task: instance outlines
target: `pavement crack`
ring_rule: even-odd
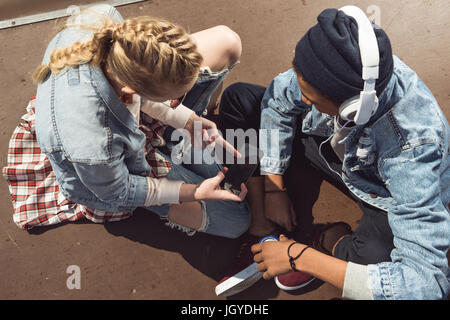
[[[22,251],[22,250],[17,243],[6,229],[4,222],[0,219],[0,223],[1,223],[4,230],[8,237],[11,241],[21,253]]]

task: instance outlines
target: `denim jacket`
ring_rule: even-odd
[[[132,114],[121,101],[105,77],[100,68],[86,64],[67,69],[56,75],[52,73],[38,86],[36,100],[36,136],[41,149],[49,158],[61,191],[67,199],[97,209],[114,212],[130,210],[140,206],[144,206],[149,187],[146,178],[150,173],[150,167],[145,158],[144,145],[146,141],[145,134],[138,129],[138,125]],[[70,46],[74,41],[90,39],[92,32],[76,28],[66,28],[52,39],[44,55],[43,63],[48,63],[50,53],[54,48]],[[112,19],[122,19],[112,7],[107,6],[106,9],[111,8]]]
[[[389,84],[380,97],[379,108],[368,124],[355,127],[345,139],[345,150],[341,178],[351,192],[365,202],[387,212],[390,226],[394,236],[394,248],[391,254],[392,261],[367,266],[368,284],[374,299],[443,299],[450,293],[450,272],[446,256],[450,243],[450,191],[449,124],[430,91],[412,70],[394,55],[394,72]],[[261,129],[278,129],[279,141],[278,149],[269,144],[260,144],[265,156],[261,159],[261,170],[266,173],[283,174],[289,165],[297,117],[303,120],[301,130],[307,134],[329,137],[334,131],[333,118],[303,103],[295,71],[291,69],[275,78],[266,90],[262,103]]]

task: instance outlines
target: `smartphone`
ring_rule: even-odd
[[[221,184],[222,189],[230,191],[234,194],[239,195],[241,191],[241,184],[244,183],[245,184],[254,173],[257,168],[259,164],[259,160],[261,156],[261,152],[258,148],[247,143],[244,144],[244,145],[237,149],[242,156],[242,158],[235,158],[230,162],[224,162],[223,166],[228,168],[228,170],[225,174],[225,177]]]

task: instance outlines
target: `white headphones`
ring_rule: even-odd
[[[358,39],[362,64],[362,78],[364,81],[364,87],[359,96],[355,96],[343,102],[339,109],[339,114],[342,119],[349,121],[354,121],[356,125],[361,125],[366,124],[375,113],[378,107],[378,99],[375,88],[375,83],[379,76],[379,49],[375,33],[372,26],[372,23],[361,9],[355,6],[346,6],[338,10],[342,11],[347,15],[352,17],[356,20],[358,27],[359,39]]]

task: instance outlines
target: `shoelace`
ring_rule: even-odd
[[[246,251],[250,251],[250,247],[252,246],[253,242],[256,243],[258,242],[256,241],[252,241],[252,239],[247,239],[241,243],[240,244],[238,253],[236,256],[237,260],[239,261],[246,253]]]
[[[249,244],[246,240],[245,242],[241,243],[239,249],[239,251],[236,257],[239,259],[240,258],[241,258],[244,253],[246,248]]]
[[[172,221],[168,221],[164,224],[167,226],[171,228],[172,229],[176,228],[177,229],[185,233],[189,236],[191,236],[195,235],[197,231],[188,227],[177,224]]]

